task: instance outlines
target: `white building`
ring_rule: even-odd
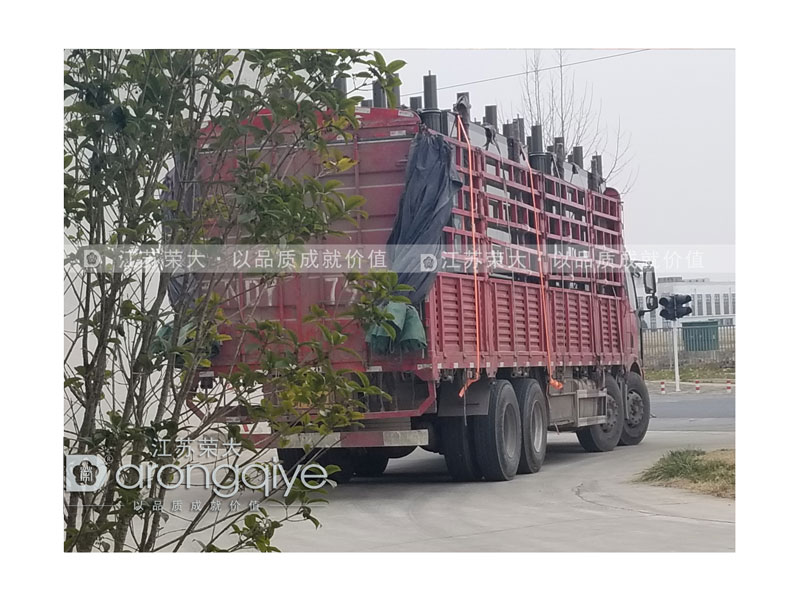
[[[718,321],[720,326],[729,325],[735,325],[736,305],[735,281],[712,281],[707,278],[685,278],[677,276],[657,278],[657,291],[659,298],[672,294],[687,294],[692,296],[692,301],[689,305],[693,310],[692,314],[679,320],[678,323],[685,322],[698,322]],[[671,327],[673,322],[663,320],[659,315],[661,307],[654,311],[644,315],[642,319],[648,329]],[[640,297],[640,306],[644,300]]]

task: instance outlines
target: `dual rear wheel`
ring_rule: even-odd
[[[488,414],[468,417],[447,417],[441,419],[442,447],[448,470],[456,481],[473,481],[483,479],[490,481],[510,480],[518,473],[533,473],[540,469],[545,457],[548,419],[545,397],[538,382],[533,379],[519,379],[512,383],[506,380],[495,380],[490,384]]]

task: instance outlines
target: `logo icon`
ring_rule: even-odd
[[[432,272],[436,270],[438,263],[436,256],[432,254],[420,254],[420,268],[421,272]]]
[[[94,492],[100,489],[105,482],[108,474],[108,470],[104,461],[101,457],[94,455],[66,455],[66,492]]]
[[[83,265],[84,269],[91,270],[97,270],[101,265],[102,261],[100,253],[98,251],[91,249],[83,249]]]

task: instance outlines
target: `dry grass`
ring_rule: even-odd
[[[680,488],[725,498],[735,498],[735,450],[725,449],[706,452],[699,450],[686,449],[671,451],[643,473],[637,480],[654,484]]]
[[[701,459],[708,461],[719,461],[735,467],[735,450],[731,449],[722,449],[708,452],[703,455]]]
[[[681,365],[680,371],[681,381],[692,382],[697,379],[701,380],[716,379],[721,380],[730,379],[735,382],[735,368],[729,368],[716,365],[703,364],[699,365]],[[646,372],[647,379],[651,381],[658,381],[662,380],[671,381],[675,378],[673,369],[648,369]]]

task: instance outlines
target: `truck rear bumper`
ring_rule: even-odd
[[[395,447],[424,446],[429,443],[428,429],[417,429],[419,430],[336,432],[325,435],[310,433],[297,434],[288,436],[288,445],[280,445],[284,448],[302,448],[306,445],[314,447],[332,447],[349,448],[372,447]],[[278,448],[280,440],[269,434],[253,434],[250,438],[258,448]]]

